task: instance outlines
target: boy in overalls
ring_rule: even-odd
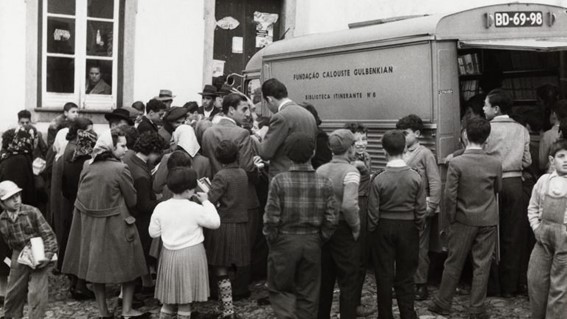
[[[533,189],[528,209],[528,218],[537,242],[531,254],[528,269],[528,285],[531,311],[533,319],[555,318],[564,318],[567,313],[567,216],[567,141],[561,140],[553,144],[549,157],[550,165],[555,171],[540,177]]]

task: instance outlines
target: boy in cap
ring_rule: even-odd
[[[8,286],[4,306],[5,318],[22,318],[24,305],[28,296],[29,314],[29,319],[39,319],[44,317],[48,298],[48,265],[58,249],[54,233],[38,209],[21,203],[21,190],[13,181],[2,181],[0,185],[0,205],[3,210],[0,216],[0,232],[4,241],[13,251],[11,258],[11,268],[8,280]],[[30,238],[41,237],[44,243],[45,259],[39,261],[35,269],[17,262],[21,250],[30,243]]]
[[[357,242],[360,232],[360,222],[358,200],[358,191],[360,180],[360,174],[357,168],[349,163],[355,158],[355,136],[349,129],[339,129],[329,134],[329,145],[333,155],[332,161],[317,168],[317,174],[328,178],[332,181],[336,208],[338,215],[338,228],[328,242],[322,246],[322,276],[326,279],[321,284],[321,296],[319,306],[319,318],[330,318],[330,312],[332,303],[334,286],[337,278],[340,289],[340,318],[356,318],[356,310],[358,303],[357,292],[359,272],[359,250]]]
[[[381,141],[388,160],[385,170],[373,179],[368,201],[368,238],[372,245],[371,254],[375,270],[376,278],[378,309],[379,318],[388,319],[394,318],[392,310],[392,285],[395,289],[401,319],[417,319],[414,304],[415,295],[414,282],[414,276],[418,262],[419,240],[419,230],[423,228],[426,205],[425,193],[420,174],[408,167],[403,159],[403,155],[405,147],[405,134],[399,130],[390,130],[385,133]]]
[[[267,239],[269,248],[268,263],[268,286],[272,308],[278,318],[316,318],[317,312],[321,274],[321,243],[327,241],[333,234],[336,223],[333,186],[330,180],[315,173],[310,161],[315,149],[315,142],[312,136],[301,133],[294,133],[287,138],[285,145],[287,155],[293,163],[289,171],[278,174],[271,181],[264,217],[264,227],[263,232]]]

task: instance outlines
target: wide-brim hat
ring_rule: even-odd
[[[203,92],[197,93],[203,96],[219,96],[219,92],[218,92],[216,87],[212,85],[208,85],[208,84],[204,86]]]
[[[156,97],[154,98],[160,101],[165,101],[174,100],[172,99],[176,96],[174,95],[173,95],[171,90],[162,89],[161,91],[160,89],[159,95]]]
[[[127,121],[129,125],[134,125],[134,121],[130,118],[130,112],[122,108],[116,108],[118,109],[114,109],[111,113],[106,113],[104,117],[105,117],[105,119],[109,121],[109,122],[113,120],[123,120]]]
[[[173,122],[183,117],[186,117],[188,112],[189,112],[188,108],[182,107],[172,107],[163,118],[165,121],[169,122]]]
[[[232,88],[231,86],[227,84],[223,84],[220,90],[218,95],[222,97],[223,97],[231,93],[234,93],[232,92]]]
[[[22,191],[22,189],[17,186],[14,182],[7,180],[0,182],[0,200],[4,201],[8,199],[14,195]]]

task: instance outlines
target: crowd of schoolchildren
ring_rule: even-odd
[[[77,104],[66,103],[63,114],[52,121],[45,140],[32,124],[29,111],[18,112],[19,127],[3,132],[0,159],[0,234],[0,252],[9,266],[0,266],[0,293],[4,299],[5,318],[22,318],[27,299],[29,319],[43,318],[47,303],[48,275],[52,272],[69,276],[71,297],[80,300],[95,298],[101,318],[114,318],[114,311],[108,308],[106,284],[120,284],[121,318],[149,318],[150,314],[134,309],[143,305],[134,292],[149,293],[161,302],[160,318],[195,318],[192,303],[216,299],[219,305],[218,319],[247,317],[234,311],[233,300],[250,297],[249,283],[266,276],[270,304],[277,318],[330,318],[334,291],[338,283],[340,318],[354,318],[372,313],[360,300],[367,269],[371,264],[376,278],[378,318],[394,318],[392,298],[396,298],[401,319],[417,318],[414,301],[428,299],[429,250],[432,232],[439,229],[448,251],[439,288],[428,307],[429,311],[448,316],[467,261],[472,265],[469,318],[490,318],[485,302],[487,292],[507,298],[528,289],[532,318],[565,318],[567,311],[567,142],[560,137],[567,126],[567,102],[559,101],[552,105],[553,127],[543,135],[538,155],[531,155],[529,121],[511,117],[512,100],[506,92],[497,88],[481,98],[473,98],[462,121],[462,148],[445,159],[435,159],[431,150],[418,142],[426,132],[423,122],[416,114],[400,118],[395,129],[384,132],[380,140],[388,161],[385,168],[377,172],[366,149],[368,143],[367,128],[356,122],[327,134],[318,126],[322,123],[313,105],[290,101],[285,85],[274,78],[264,82],[252,100],[237,91],[220,90],[209,84],[202,90],[202,107],[191,101],[182,107],[170,106],[174,95],[166,89],[145,105],[140,101],[106,114],[110,129],[95,133],[92,120],[80,116]],[[44,257],[29,264],[21,262],[26,251],[36,252],[39,236]],[[447,172],[443,190],[437,162],[446,162]],[[270,112],[259,111],[259,97],[263,98]]]

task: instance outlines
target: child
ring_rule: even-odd
[[[202,227],[214,229],[220,227],[220,218],[215,208],[205,193],[194,193],[197,185],[197,176],[195,170],[185,167],[178,167],[170,171],[166,184],[173,194],[172,198],[157,205],[151,217],[149,228],[149,235],[154,238],[162,236],[163,246],[160,258],[156,282],[155,297],[163,303],[160,314],[161,319],[175,318],[175,312],[178,319],[189,319],[191,315],[191,302],[202,302],[207,301],[209,294],[207,261],[203,242],[204,238]],[[196,196],[201,205],[190,200]]]
[[[567,141],[561,140],[552,145],[549,159],[550,165],[555,171],[540,177],[533,189],[528,208],[528,218],[537,242],[530,257],[528,271],[528,287],[531,311],[533,319],[556,318],[564,318],[567,311],[567,290],[565,286],[567,282],[567,269],[566,265],[567,255],[567,235],[565,229],[567,222]]]
[[[346,123],[345,128],[351,131],[354,135],[355,140],[354,144],[355,156],[355,160],[351,163],[360,171],[360,181],[358,195],[358,201],[361,230],[358,242],[360,250],[360,256],[358,284],[355,297],[358,305],[356,309],[358,317],[364,317],[372,313],[372,309],[368,308],[361,303],[362,291],[365,279],[368,264],[369,254],[368,244],[366,239],[367,227],[366,223],[367,219],[368,201],[368,196],[370,188],[371,172],[371,159],[370,154],[366,151],[368,144],[367,128],[360,123],[356,122]]]
[[[436,161],[432,152],[427,148],[421,145],[418,140],[424,128],[423,121],[416,115],[412,114],[400,119],[396,124],[396,128],[404,131],[406,138],[406,142],[407,150],[404,154],[403,159],[409,167],[417,171],[421,177],[426,191],[427,201],[427,208],[424,229],[420,232],[418,268],[415,275],[416,291],[416,300],[425,300],[428,296],[427,283],[429,268],[429,248],[432,218],[435,214],[441,197],[441,181]]]
[[[450,310],[453,297],[460,278],[463,265],[470,252],[472,256],[473,276],[470,298],[470,318],[488,318],[484,307],[491,262],[497,239],[498,214],[496,198],[496,193],[500,191],[502,183],[502,171],[500,161],[496,158],[488,155],[481,148],[490,134],[491,128],[489,121],[479,117],[468,119],[463,139],[466,144],[466,148],[463,154],[452,159],[449,163],[445,189],[445,209],[449,217],[450,225],[448,233],[448,257],[445,263],[442,279],[438,294],[430,305],[429,310],[442,315],[448,315]]]
[[[11,258],[11,268],[8,280],[8,286],[4,306],[5,318],[22,318],[24,305],[28,296],[29,319],[36,319],[44,318],[48,297],[48,266],[58,249],[55,234],[38,209],[21,203],[21,189],[14,182],[6,180],[0,183],[0,205],[4,211],[0,214],[0,232],[4,241],[13,251]],[[40,261],[35,270],[17,262],[20,251],[35,237],[41,237],[44,243],[45,259]]]
[[[310,161],[315,149],[315,142],[312,136],[301,133],[293,133],[286,141],[286,153],[293,163],[289,171],[276,175],[271,182],[264,218],[264,227],[263,232],[269,244],[268,271],[268,283],[272,308],[278,318],[316,318],[317,314],[321,273],[321,244],[331,237],[336,226],[336,215],[333,186],[330,180],[315,173]]]
[[[224,140],[215,148],[215,157],[224,167],[217,172],[212,181],[210,190],[208,194],[211,202],[217,205],[221,219],[221,225],[218,230],[207,232],[205,238],[205,245],[209,264],[214,268],[218,287],[219,299],[222,303],[222,318],[237,318],[233,308],[232,291],[232,285],[228,275],[229,268],[236,269],[250,265],[250,250],[249,245],[247,199],[246,192],[248,188],[248,178],[246,173],[238,164],[238,147],[233,141]]]
[[[386,132],[382,138],[382,144],[388,159],[386,169],[373,180],[369,197],[368,210],[368,239],[373,245],[371,254],[375,270],[377,291],[378,313],[380,318],[393,318],[392,307],[392,286],[394,286],[401,318],[406,319],[416,319],[417,315],[414,308],[414,276],[418,261],[419,239],[419,230],[423,228],[426,211],[426,202],[424,189],[420,175],[408,167],[403,160],[403,154],[405,147],[405,137],[403,132],[399,130],[391,130]]]

